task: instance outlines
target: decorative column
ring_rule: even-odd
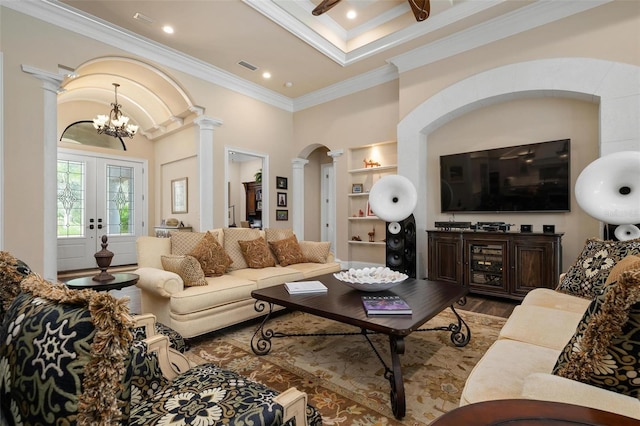
[[[338,166],[337,168],[338,159],[344,154],[344,150],[340,149],[327,152],[327,155],[331,157],[333,161],[333,179],[331,191],[332,199],[330,203],[332,207],[331,211],[328,212],[329,216],[330,230],[329,235],[329,239],[331,243],[331,247],[337,258],[337,223],[336,218],[338,217],[337,212],[337,176]]]
[[[216,192],[214,182],[214,172],[216,168],[214,165],[214,133],[215,127],[222,125],[222,120],[204,116],[200,116],[193,120],[200,128],[197,148],[198,162],[200,209],[199,214],[200,218],[199,229],[201,232],[214,228],[214,196]]]
[[[296,158],[292,160],[292,213],[293,221],[292,228],[298,240],[304,240],[304,187],[304,166],[310,162],[308,160],[300,158]]]
[[[22,65],[22,71],[42,81],[44,114],[43,135],[43,180],[43,195],[44,199],[43,220],[43,269],[42,274],[45,279],[56,281],[57,277],[57,95],[64,76],[37,69],[26,65]]]

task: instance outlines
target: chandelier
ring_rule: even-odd
[[[118,102],[117,97],[118,83],[112,83],[115,88],[115,102],[110,105],[114,106],[109,115],[99,115],[93,119],[93,125],[97,131],[98,134],[106,134],[115,137],[126,137],[133,138],[138,129],[138,125],[128,124],[129,117],[124,116],[120,110],[121,106]]]

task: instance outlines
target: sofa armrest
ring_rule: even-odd
[[[169,347],[169,340],[167,336],[161,335],[156,335],[145,339],[145,343],[147,344],[148,351],[156,352],[158,359],[158,363],[164,377],[171,380],[179,374],[188,371],[193,365],[185,356]]]
[[[138,287],[142,290],[151,292],[161,297],[168,298],[173,294],[184,290],[184,283],[182,279],[178,274],[160,269],[148,267],[144,267],[136,270],[135,273],[139,275],[139,279],[136,285]]]
[[[635,398],[573,380],[547,373],[532,373],[525,380],[522,392],[523,398],[560,402],[584,406],[623,415],[634,418],[640,418],[640,400]]]
[[[283,422],[287,422],[290,418],[295,418],[295,424],[305,426],[307,425],[306,409],[307,405],[307,394],[298,390],[294,387],[293,387],[286,390],[273,398],[273,401],[279,404],[283,407]]]

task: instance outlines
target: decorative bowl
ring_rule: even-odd
[[[373,292],[387,290],[399,284],[408,278],[406,274],[394,271],[387,267],[373,267],[369,268],[356,269],[352,268],[346,271],[334,273],[334,277],[348,286],[360,291]]]

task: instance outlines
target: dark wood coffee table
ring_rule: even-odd
[[[434,330],[449,331],[453,345],[463,347],[469,342],[471,334],[468,326],[452,306],[457,302],[463,304],[469,289],[465,287],[445,282],[409,279],[388,291],[370,293],[354,290],[338,280],[331,274],[313,278],[324,283],[329,290],[325,293],[317,293],[292,295],[281,285],[253,291],[252,295],[256,300],[254,308],[259,312],[268,312],[254,334],[251,343],[252,350],[259,355],[265,355],[271,350],[271,338],[294,336],[264,328],[275,305],[297,310],[360,328],[360,332],[344,333],[348,335],[355,334],[363,335],[367,340],[385,368],[385,377],[389,380],[391,388],[391,403],[394,415],[400,420],[406,413],[404,385],[399,355],[403,354],[405,349],[404,337],[416,331],[430,331]],[[361,295],[398,295],[409,303],[413,311],[413,315],[375,316],[367,316],[362,305]],[[374,332],[389,335],[392,366],[388,367],[368,336]],[[457,318],[457,324],[453,323],[447,327],[419,328],[442,311],[449,306]],[[297,333],[295,336],[305,336]]]
[[[92,277],[82,277],[69,280],[65,282],[65,285],[73,289],[91,289],[97,291],[102,291],[119,290],[136,284],[139,279],[139,275],[131,273],[115,273],[111,274],[114,278],[108,281],[94,281]]]

